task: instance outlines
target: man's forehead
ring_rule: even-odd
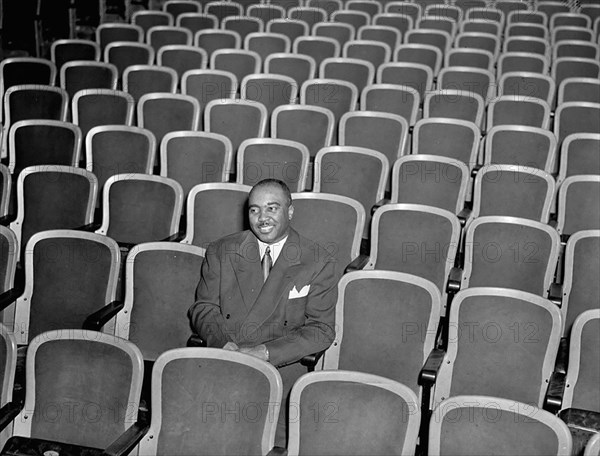
[[[284,191],[278,187],[269,185],[257,188],[252,191],[249,198],[250,204],[261,202],[261,203],[274,202],[281,204],[285,204],[287,199]]]

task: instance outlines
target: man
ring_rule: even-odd
[[[249,218],[250,230],[229,235],[211,244],[207,250],[196,295],[196,301],[188,313],[192,328],[210,346],[243,352],[269,362],[278,368],[283,379],[284,395],[277,431],[276,446],[285,446],[286,440],[285,430],[287,411],[286,401],[295,380],[307,371],[299,362],[302,357],[326,349],[335,337],[334,323],[338,276],[336,263],[329,253],[311,241],[298,234],[290,225],[294,210],[289,189],[282,181],[267,178],[255,185],[249,195]]]

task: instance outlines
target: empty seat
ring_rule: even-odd
[[[557,230],[563,237],[567,237],[579,231],[594,229],[600,229],[600,208],[596,196],[600,187],[600,176],[584,175],[575,175],[567,178],[562,182],[558,192],[558,219]]]
[[[237,183],[252,186],[264,179],[277,179],[285,182],[291,192],[304,192],[310,155],[308,149],[303,144],[288,140],[265,138],[259,139],[248,139],[242,142],[239,148],[237,156]]]
[[[185,198],[193,186],[203,183],[216,182],[226,182],[233,166],[232,161],[232,146],[228,138],[219,134],[195,131],[175,131],[166,134],[160,146],[161,164],[160,175],[176,180],[182,186]]]
[[[391,62],[380,66],[377,72],[376,81],[377,84],[392,84],[408,86],[416,90],[419,94],[420,99],[422,100],[426,92],[432,90],[433,86],[433,70],[428,66],[423,64],[399,62]]]
[[[296,415],[290,415],[290,436],[287,453],[291,455],[337,452],[348,453],[354,451],[360,454],[387,454],[391,455],[414,454],[420,417],[417,396],[405,385],[375,375],[346,371],[323,371],[308,374],[299,379],[293,387],[290,398],[290,406]],[[315,422],[311,404],[320,404],[328,400],[332,404],[341,404],[336,410],[336,422],[321,418]],[[361,412],[357,414],[354,406],[359,404]],[[342,404],[353,404],[353,406],[343,406]]]
[[[578,133],[600,133],[600,104],[596,103],[582,102],[565,102],[558,106],[555,113],[554,132],[557,137],[559,145],[571,134]]]
[[[559,309],[548,300],[534,294],[505,288],[478,287],[462,290],[454,297],[450,310],[448,346],[438,373],[435,388],[434,404],[439,405],[444,399],[469,394],[475,394],[522,402],[533,407],[541,407],[558,349],[562,323]],[[498,360],[511,358],[511,369],[506,369]]]
[[[199,247],[177,243],[159,242],[151,242],[138,245],[131,250],[127,258],[125,274],[125,295],[123,311],[117,314],[115,324],[115,335],[135,343],[140,349],[145,360],[154,361],[161,354],[168,350],[185,346],[189,330],[189,321],[186,316],[189,303],[194,301],[195,291],[200,278],[201,265],[204,259],[204,251]]]
[[[546,74],[549,66],[546,58],[539,54],[515,52],[506,52],[501,54],[498,63],[498,78],[508,72],[525,72]]]
[[[190,70],[205,69],[208,64],[208,55],[203,49],[186,45],[165,45],[160,48],[157,55],[157,63],[159,66],[171,68],[175,70],[180,81],[185,72]]]
[[[576,175],[583,175],[587,174],[600,175],[600,155],[598,152],[600,145],[600,133],[575,133],[566,137],[562,144],[560,155],[560,165],[559,174],[557,179],[560,184],[568,177]]]
[[[121,257],[118,246],[114,240],[94,233],[70,230],[49,230],[34,234],[28,241],[23,260],[27,265],[26,279],[30,285],[16,301],[14,313],[15,328],[18,328],[17,342],[21,345],[27,345],[35,337],[47,331],[55,329],[74,330],[82,328],[88,317],[94,313],[108,308],[116,300],[117,280]],[[114,332],[114,320],[105,326],[105,331],[110,334]]]
[[[310,35],[310,29],[307,23],[301,20],[286,18],[282,18],[280,19],[274,19],[269,21],[266,25],[266,32],[271,33],[276,33],[284,35],[288,37],[292,44],[298,37]]]
[[[322,60],[318,77],[325,79],[346,81],[354,85],[359,93],[367,86],[373,83],[375,72],[374,66],[369,62],[364,60],[352,58],[338,58],[333,57]]]
[[[125,69],[122,80],[123,90],[131,95],[136,103],[145,94],[157,92],[168,93],[175,93],[178,83],[178,73],[172,68],[163,67],[156,65],[131,65]]]
[[[452,90],[467,91],[473,94],[478,95],[487,103],[495,94],[494,75],[488,70],[484,70],[476,68],[466,67],[448,67],[443,69],[438,73],[437,84],[437,90]]]
[[[307,55],[313,58],[317,67],[320,68],[321,63],[328,58],[340,57],[340,45],[336,39],[325,37],[320,37],[308,36],[306,37],[299,37],[294,41],[292,51],[295,53]]]
[[[312,57],[303,54],[285,53],[275,53],[269,55],[265,62],[264,72],[268,74],[275,74],[290,77],[296,82],[297,87],[301,87],[304,82],[309,79],[313,79],[316,75],[316,63]]]
[[[183,190],[177,182],[168,178],[136,173],[113,175],[106,181],[103,192],[103,209],[102,224],[96,232],[111,237],[121,245],[125,247],[140,243],[164,240],[177,234],[183,203]]]
[[[356,109],[358,98],[358,92],[354,84],[342,80],[326,79],[313,79],[307,81],[301,86],[300,99],[301,104],[323,107],[331,110],[334,115],[336,125],[343,114]]]
[[[153,410],[149,431],[140,443],[140,453],[145,454],[196,454],[200,447],[209,454],[233,455],[251,454],[266,454],[272,449],[282,394],[281,378],[274,366],[241,353],[211,348],[181,348],[168,351],[158,357],[154,365],[152,386]],[[221,419],[221,411],[230,413],[237,408],[256,414],[250,419]],[[212,403],[217,408],[211,413],[206,407]],[[182,434],[181,428],[194,430]],[[184,410],[194,410],[192,414],[181,412]]]
[[[412,390],[416,395],[420,397],[420,388],[417,382],[419,373],[435,344],[435,336],[442,310],[441,295],[434,283],[417,276],[393,271],[370,270],[350,272],[344,275],[338,284],[338,300],[336,306],[336,318],[337,328],[335,341],[325,353],[324,370],[347,370],[378,375],[402,383]]]
[[[247,205],[248,195],[251,187],[246,185],[230,183],[209,183],[197,185],[191,189],[187,197],[186,210],[187,217],[186,234],[181,243],[195,245],[206,249],[209,244],[229,234],[244,230],[247,226]]]
[[[270,54],[292,51],[291,50],[291,43],[288,37],[282,34],[276,33],[251,33],[246,36],[244,43],[244,49],[256,52],[260,57],[263,63]]]
[[[272,74],[257,74],[255,75],[247,75],[241,83],[241,99],[251,102],[260,103],[266,107],[268,119],[273,110],[279,106],[293,103],[297,100],[298,86],[295,80],[288,76]]]
[[[556,138],[552,132],[541,128],[512,125],[500,125],[488,130],[485,140],[485,147],[484,164],[504,164],[530,167],[540,169],[550,173],[554,172],[557,150],[557,143]]]
[[[509,288],[541,296],[546,296],[554,275],[559,250],[560,238],[556,229],[540,222],[515,217],[495,216],[478,217],[468,224],[465,235],[465,254],[462,288],[489,287]]]
[[[153,64],[155,56],[155,52],[153,48],[146,44],[134,42],[123,42],[119,41],[108,44],[104,52],[104,61],[111,63],[117,68],[119,76],[120,78],[129,66],[138,65],[149,65]]]
[[[593,78],[565,78],[559,87],[557,104],[561,104],[567,102],[585,102],[600,103],[600,80]]]
[[[415,154],[401,157],[393,163],[390,203],[417,204],[431,206],[446,210],[458,215],[464,206],[470,177],[470,171],[466,164],[453,158],[444,157],[435,155]]]
[[[420,102],[419,93],[411,87],[392,84],[373,84],[364,88],[361,95],[361,110],[384,112],[403,117],[410,126],[414,125],[416,121],[419,109]]]
[[[554,79],[548,75],[535,73],[513,72],[503,74],[499,79],[498,86],[498,95],[506,95],[519,97],[521,100],[530,101],[533,97],[542,100],[549,106],[553,106],[555,98],[555,93],[556,85]]]
[[[449,50],[445,57],[445,67],[470,67],[490,71],[494,70],[495,61],[494,56],[488,51],[480,49],[462,48],[457,48]]]
[[[113,64],[93,61],[72,61],[64,64],[61,68],[60,86],[67,92],[71,100],[78,91],[88,89],[109,89],[116,90],[118,78],[118,70]]]
[[[222,22],[221,27],[225,30],[230,30],[238,33],[242,41],[242,42],[249,33],[259,32],[263,32],[264,28],[264,24],[262,20],[256,17],[244,16],[228,16]]]
[[[505,454],[524,454],[540,456],[550,454],[566,456],[572,453],[572,439],[567,425],[553,414],[529,404],[495,397],[470,395],[463,395],[456,397],[451,397],[440,403],[431,418],[429,440],[429,454],[437,456],[444,454],[462,454],[466,456],[472,456],[501,451]]]
[[[357,32],[352,25],[340,22],[323,22],[314,24],[312,33],[316,36],[321,37],[334,38],[339,44],[341,50],[345,43],[355,38]]]
[[[244,77],[255,73],[259,73],[262,67],[262,62],[260,57],[256,52],[238,49],[220,49],[213,52],[210,61],[210,69],[224,71],[231,73],[235,76],[237,81],[242,81]],[[270,72],[266,67],[265,72]]]
[[[133,42],[142,43],[144,38],[144,31],[140,26],[132,24],[118,23],[103,23],[105,24],[100,24],[96,30],[96,41],[99,45],[102,53],[104,52],[106,47],[111,43],[116,42]]]
[[[240,49],[242,43],[240,35],[236,32],[230,30],[204,29],[197,32],[194,36],[194,45],[205,50],[209,59],[211,58],[213,52],[220,49]]]
[[[482,126],[484,113],[485,101],[481,95],[469,91],[449,89],[438,90],[426,93],[423,105],[423,118],[436,117],[443,117],[460,120],[468,121],[474,123],[478,126]]]
[[[58,71],[59,71],[64,63],[76,60],[99,61],[101,56],[100,47],[95,41],[84,39],[58,39],[52,43],[50,53],[51,51],[51,61],[55,64]]]
[[[491,100],[488,107],[487,120],[487,127],[490,128],[501,125],[518,125],[548,129],[550,122],[550,108],[546,102],[541,99],[534,97],[524,97],[520,95],[502,95]]]
[[[192,45],[192,32],[186,28],[174,26],[156,26],[148,29],[146,41],[154,50],[156,54],[161,47],[171,45],[185,45],[189,46]]]
[[[480,216],[500,216],[519,217],[538,221],[544,223],[548,223],[551,204],[555,194],[556,185],[552,176],[539,168],[531,168],[526,166],[487,164],[479,170],[475,179],[475,186],[473,196],[473,209],[471,217],[476,218]]]
[[[189,97],[194,98],[197,102],[201,115],[207,106],[211,101],[218,100],[226,101],[235,97],[238,87],[238,81],[234,74],[228,71],[218,70],[213,69],[211,70],[189,70],[183,75],[181,84],[182,88],[182,93]]]
[[[434,46],[425,44],[400,44],[395,51],[394,61],[408,63],[414,63],[426,65],[432,70],[434,77],[437,76],[442,64],[443,55],[444,55],[440,49]]]
[[[133,13],[131,20],[132,24],[136,25],[142,28],[145,37],[148,30],[149,29],[154,26],[170,26],[174,25],[175,19],[172,13],[164,11],[148,10],[140,10]],[[180,17],[178,13],[176,17]]]

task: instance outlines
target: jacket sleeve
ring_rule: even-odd
[[[265,343],[269,353],[269,361],[276,366],[282,366],[298,361],[304,356],[328,349],[335,337],[335,309],[338,291],[337,286],[339,278],[336,269],[336,262],[330,261],[322,263],[322,267],[311,280],[311,286],[305,311],[305,324],[291,330],[281,337]]]
[[[225,320],[222,315],[220,304],[220,285],[221,267],[220,260],[217,254],[218,250],[215,245],[211,244],[206,251],[206,255],[201,268],[201,277],[196,290],[196,302],[188,309],[188,316],[192,330],[202,338],[206,343],[208,347],[214,347],[221,348],[229,341],[234,341],[226,329]]]

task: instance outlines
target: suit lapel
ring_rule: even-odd
[[[246,340],[252,340],[254,334],[260,327],[273,313],[282,299],[284,293],[289,292],[294,279],[297,275],[297,269],[300,268],[300,251],[294,250],[300,248],[298,233],[291,229],[288,237],[275,263],[254,304],[247,315],[240,332]],[[297,254],[289,254],[292,252],[297,252]],[[293,248],[288,246],[296,246]]]
[[[235,255],[230,256],[231,262],[246,310],[249,311],[253,306],[260,292],[263,285],[263,278],[260,260],[260,255],[257,240],[249,230],[245,237],[239,245]]]

